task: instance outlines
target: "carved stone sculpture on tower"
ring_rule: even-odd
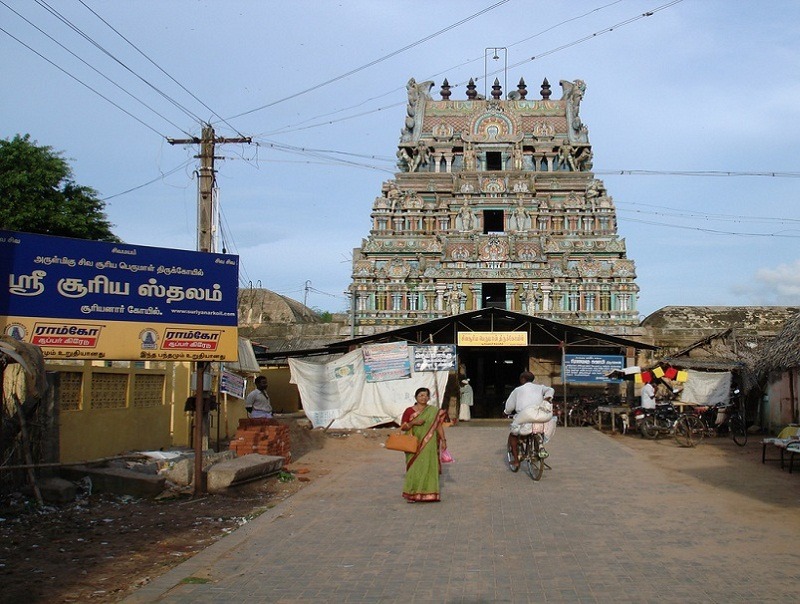
[[[527,211],[524,208],[521,200],[511,213],[509,224],[509,231],[517,233],[523,233],[528,231],[531,227],[531,218]]]
[[[455,315],[459,314],[460,310],[461,300],[461,292],[455,288],[450,290],[447,294],[447,302],[450,315]]]
[[[564,170],[569,169],[573,171],[577,171],[577,167],[575,161],[573,153],[574,151],[572,146],[568,140],[564,140],[560,148],[558,158],[558,164],[559,168]]]
[[[560,83],[563,89],[564,93],[563,97],[566,101],[566,115],[568,126],[568,135],[571,142],[584,143],[588,142],[588,130],[582,122],[579,114],[580,104],[586,89],[585,83],[581,80],[576,80],[572,83],[562,79]]]
[[[409,167],[409,172],[417,172],[420,166],[428,164],[430,152],[428,146],[424,141],[420,140],[417,144],[413,151],[413,155]]]
[[[539,310],[540,302],[542,295],[536,283],[531,283],[525,292],[523,296],[524,311],[532,315]]]
[[[424,115],[425,100],[431,98],[429,92],[435,82],[429,81],[417,83],[414,78],[410,78],[406,86],[408,99],[407,110],[407,116],[405,120],[405,127],[401,132],[401,142],[416,140],[419,136],[420,131]]]
[[[455,220],[456,230],[464,232],[472,232],[475,228],[475,218],[466,200],[458,213]]]

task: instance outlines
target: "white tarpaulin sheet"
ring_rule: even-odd
[[[681,393],[680,400],[684,402],[695,403],[705,405],[712,405],[718,403],[728,403],[730,396],[731,380],[732,376],[730,372],[702,372],[687,370],[688,378]]]
[[[427,372],[411,372],[410,378],[378,382],[367,382],[362,352],[359,348],[335,360],[325,363],[289,358],[291,375],[290,382],[296,384],[300,393],[303,409],[314,427],[330,427],[336,429],[362,429],[394,421],[399,423],[403,411],[414,403],[413,395],[417,388],[426,387],[431,390],[431,404],[440,405],[448,375],[447,371]]]

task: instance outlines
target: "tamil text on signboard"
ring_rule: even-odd
[[[621,371],[624,367],[624,357],[615,355],[569,354],[564,357],[563,373],[565,382],[570,383],[618,383],[622,380],[606,377],[609,373],[616,370]]]
[[[414,367],[414,372],[427,371],[456,371],[456,346],[451,344],[445,344],[443,345],[422,345],[413,347]]]
[[[458,333],[457,342],[459,346],[481,346],[494,347],[517,346],[528,346],[528,341],[527,332],[470,332],[462,331]]]
[[[238,256],[82,240],[0,230],[0,273],[5,281],[0,288],[0,330],[4,334],[39,346],[48,359],[177,360],[236,361],[238,354],[237,314]]]
[[[367,382],[376,382],[400,379],[410,378],[411,372],[408,347],[406,342],[387,343],[367,345],[362,348],[364,366]]]

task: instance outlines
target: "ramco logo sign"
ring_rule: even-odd
[[[217,349],[221,332],[217,331],[213,331],[186,329],[167,329],[164,335],[164,339],[161,348],[170,350],[213,351]]]
[[[96,348],[103,326],[97,325],[78,325],[63,323],[36,323],[31,338],[31,344],[44,347]]]

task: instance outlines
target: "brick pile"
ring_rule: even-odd
[[[230,441],[229,449],[235,452],[238,457],[254,453],[283,457],[286,463],[291,462],[289,427],[274,419],[266,418],[248,418],[240,419],[235,437]]]

